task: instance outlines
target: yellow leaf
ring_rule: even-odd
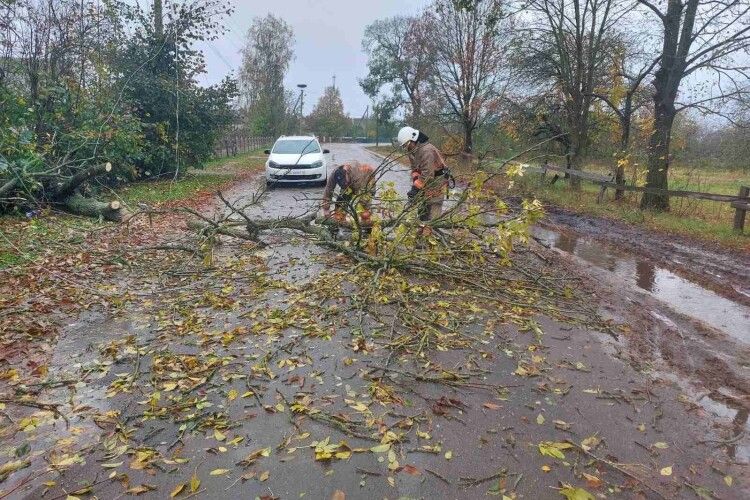
[[[733,483],[733,478],[731,475],[728,475],[724,476],[724,481],[727,486],[731,487]]]
[[[452,451],[447,451],[444,455],[444,456],[446,460],[451,460],[453,456],[452,453]]]
[[[549,456],[554,458],[565,459],[565,454],[561,451],[572,447],[572,445],[568,443],[560,442],[554,442],[547,441],[539,443],[538,448],[541,455],[545,456]]]
[[[551,471],[551,467],[547,465],[543,465],[541,468],[542,471],[546,473]]]
[[[214,438],[218,441],[223,441],[226,439],[226,435],[217,429],[215,429],[214,432]]]
[[[199,489],[201,482],[196,473],[195,472],[191,479],[190,484],[190,488],[192,493],[195,493]]]
[[[595,500],[594,496],[583,488],[577,488],[567,484],[563,484],[563,487],[559,491],[561,495],[565,497],[569,500]]]
[[[283,413],[285,410],[285,408],[283,404],[281,403],[279,403],[275,405],[275,409],[279,412]]]
[[[211,477],[212,476],[216,476],[223,475],[229,472],[229,469],[223,469],[219,468],[221,469],[215,469],[210,472]]]
[[[227,396],[229,401],[231,401],[235,400],[238,396],[238,391],[234,389],[231,389],[228,393],[228,395]]]
[[[261,473],[258,479],[261,482],[263,482],[267,480],[270,476],[270,471],[263,471],[265,472]]]
[[[663,476],[671,476],[673,471],[672,470],[672,466],[667,466],[669,467],[665,467],[660,470],[660,474]]]
[[[581,443],[581,447],[586,451],[590,451],[595,448],[600,444],[601,440],[595,434],[594,436],[590,436],[584,439]]]
[[[659,449],[665,449],[669,448],[668,444],[664,442],[654,442],[652,446]]]
[[[375,453],[384,453],[390,450],[391,445],[387,443],[386,444],[376,445],[378,446],[374,446],[369,450]]]
[[[174,498],[177,496],[185,489],[186,486],[183,482],[182,484],[178,484],[172,491],[170,494],[170,498]]]
[[[536,419],[537,424],[539,425],[543,425],[545,421],[545,419],[543,415],[541,414],[539,414]]]
[[[172,391],[177,388],[177,383],[175,382],[166,382],[162,387],[162,388],[165,392],[169,392]]]

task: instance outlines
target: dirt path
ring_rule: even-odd
[[[530,317],[519,307],[493,308],[480,301],[466,302],[451,289],[440,291],[442,300],[428,301],[430,283],[410,283],[393,274],[380,276],[384,289],[424,294],[425,315],[439,319],[442,327],[417,350],[387,348],[414,338],[395,338],[397,306],[385,292],[379,314],[363,313],[356,284],[374,279],[362,269],[345,278],[334,273],[351,265],[290,231],[265,233],[266,249],[227,239],[217,248],[212,264],[175,258],[151,266],[114,272],[105,286],[113,303],[89,311],[67,323],[55,345],[46,384],[34,387],[12,386],[16,394],[34,393],[34,402],[56,403],[68,422],[43,408],[3,407],[2,464],[20,450],[28,464],[0,484],[0,498],[120,497],[124,496],[226,498],[331,498],[337,490],[352,498],[485,498],[488,494],[518,498],[559,498],[581,487],[601,497],[665,498],[713,495],[717,498],[742,498],[747,492],[747,445],[736,436],[736,428],[697,404],[668,374],[656,373],[621,354],[622,338],[642,326],[620,307],[607,312],[621,324],[606,328],[594,321],[561,322],[562,312]],[[562,269],[558,255],[539,247],[548,262],[533,260],[548,279],[580,284],[581,290],[570,290],[570,305],[602,306],[579,269]],[[315,205],[321,189],[275,189],[253,215],[280,216],[301,213]],[[337,162],[352,159],[377,162],[368,152],[356,145],[331,145]],[[248,182],[225,193],[228,199],[247,199],[257,185]],[[401,193],[408,189],[408,174],[399,170],[388,175]]]

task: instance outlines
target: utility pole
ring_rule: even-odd
[[[163,36],[163,9],[162,0],[154,0],[153,10],[155,23],[155,33],[158,39],[161,39]]]
[[[304,100],[304,91],[307,86],[306,84],[298,84],[297,86],[300,90],[300,101],[299,118],[298,122],[299,132],[300,136],[302,133],[302,122],[303,118]]]

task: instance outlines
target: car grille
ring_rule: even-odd
[[[321,174],[302,175],[286,174],[287,175],[281,174],[274,174],[272,177],[275,179],[292,181],[299,180],[314,180],[323,178]]]
[[[276,168],[283,169],[288,169],[292,170],[303,169],[308,169],[313,168],[313,166],[308,164],[295,164],[293,165],[280,165]]]

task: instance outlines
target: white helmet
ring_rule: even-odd
[[[402,146],[406,145],[410,141],[417,141],[419,134],[418,130],[408,126],[402,127],[399,132],[397,137],[399,145]]]

